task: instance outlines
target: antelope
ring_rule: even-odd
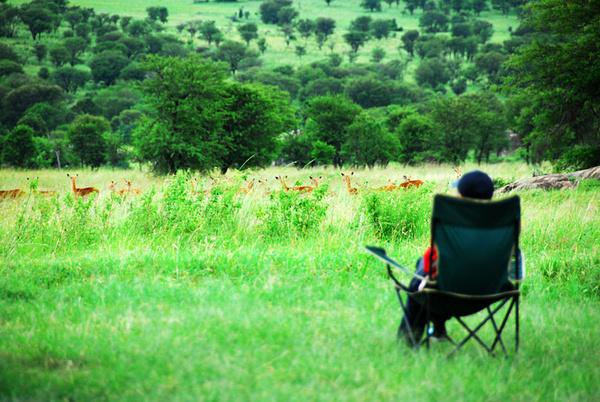
[[[462,177],[461,168],[462,167],[453,167],[453,169],[456,175],[456,180],[458,180]]]
[[[413,187],[413,186],[418,188],[419,187],[423,184],[424,184],[424,182],[420,180],[411,180],[410,177],[406,176],[403,176],[404,180],[405,181],[398,186],[401,187],[402,187],[407,189]]]
[[[116,188],[115,190],[116,182],[112,181],[111,182],[108,187],[109,191],[110,191],[115,194],[117,193]]]
[[[14,189],[12,190],[0,190],[0,199],[9,198],[14,198],[21,197],[26,195],[26,192],[19,189]]]
[[[142,193],[142,190],[132,188],[131,181],[124,180],[126,184],[126,189],[121,191],[120,193],[124,191],[127,195],[131,194],[133,195]]]
[[[240,187],[237,192],[237,194],[244,193],[244,194],[248,194],[253,187],[254,185],[254,180],[246,180],[247,186],[245,187]]]
[[[351,177],[354,173],[353,171],[350,175],[347,175],[342,172],[341,174],[343,178],[343,180],[346,184],[348,192],[351,195],[356,195],[359,189],[351,187],[351,181],[350,183]]]
[[[99,193],[99,190],[93,187],[89,187],[79,188],[76,187],[76,178],[78,177],[78,173],[76,176],[70,176],[68,173],[67,176],[71,179],[72,185],[72,190],[76,198],[77,197],[81,197],[89,195],[91,193]]]
[[[268,195],[272,193],[271,192],[268,187],[268,180],[266,179],[262,180],[258,180],[259,186],[264,189],[264,194]]]
[[[398,188],[392,180],[389,180],[387,185],[382,186],[374,189],[372,190],[379,191],[393,191],[397,189]]]
[[[284,191],[296,191],[302,193],[309,193],[313,191],[313,187],[309,186],[300,186],[288,187],[285,182],[287,178],[287,176],[283,177],[279,176],[274,177],[281,182],[283,187]]]
[[[26,179],[31,182],[29,186],[32,194],[38,195],[37,194],[49,197],[56,195],[57,193],[56,191],[48,190],[46,190],[42,191],[37,189],[39,180],[38,176],[35,180],[28,178]]]

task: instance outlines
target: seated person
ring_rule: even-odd
[[[459,180],[452,185],[457,185],[459,197],[486,200],[491,200],[494,192],[494,185],[492,180],[486,173],[479,171],[473,171],[466,174]],[[419,342],[423,334],[426,322],[426,311],[423,310],[423,306],[408,297],[406,305],[406,313],[401,322],[400,331],[404,336],[406,340],[410,342],[408,331],[409,324],[416,342]],[[422,277],[435,278],[436,274],[436,251],[429,246],[423,256],[418,259],[416,266],[416,273]],[[437,314],[432,314],[431,318],[433,325],[433,338],[439,340],[446,340],[447,338],[445,323],[450,317],[444,316]],[[410,283],[409,288],[409,292],[416,292],[424,287],[426,282],[414,277]],[[434,253],[430,258],[430,253]],[[430,259],[432,263],[430,267]]]

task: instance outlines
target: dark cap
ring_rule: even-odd
[[[463,175],[458,182],[458,192],[464,197],[478,199],[486,199],[488,200],[492,198],[494,190],[494,185],[492,180],[486,173],[476,170]]]

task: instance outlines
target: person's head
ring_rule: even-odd
[[[487,200],[491,200],[494,192],[494,185],[492,180],[486,173],[476,170],[463,175],[457,183],[458,191],[462,197],[469,198]]]

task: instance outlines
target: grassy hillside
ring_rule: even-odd
[[[398,8],[395,4],[391,7],[382,2],[382,12],[369,12],[360,7],[361,0],[333,0],[328,7],[324,0],[311,0],[295,1],[292,6],[300,12],[296,20],[323,17],[336,19],[336,28],[332,39],[319,51],[314,35],[308,39],[306,55],[299,59],[295,52],[295,45],[304,45],[304,39],[299,37],[287,47],[283,35],[276,25],[262,24],[259,12],[261,1],[219,2],[194,3],[190,0],[175,0],[167,3],[153,0],[123,2],[108,0],[73,0],[68,4],[95,9],[99,13],[117,14],[141,19],[147,16],[146,7],[167,7],[169,12],[168,33],[177,34],[176,25],[193,20],[215,21],[218,28],[229,38],[234,38],[241,41],[236,26],[246,22],[253,22],[259,26],[259,36],[267,38],[268,50],[261,58],[266,66],[275,66],[283,64],[299,65],[322,59],[331,51],[329,44],[333,41],[333,51],[340,54],[349,52],[349,46],[344,42],[343,35],[347,31],[351,21],[360,16],[369,16],[375,19],[395,19],[398,26],[406,30],[419,29],[419,21],[422,11],[417,9],[412,17],[404,8],[405,4],[401,2]],[[378,46],[386,50],[387,60],[407,57],[406,52],[397,48],[402,44],[400,38],[403,32],[397,32],[395,36],[379,41],[372,39],[359,51],[358,63],[369,62],[372,50]],[[494,35],[489,42],[500,43],[509,38],[509,27],[516,28],[518,20],[514,13],[504,16],[499,11],[494,10],[481,13],[480,19],[488,21],[494,25]],[[251,13],[248,18],[233,23],[229,17],[238,15],[240,8]],[[206,42],[196,37],[193,44],[205,46]],[[180,36],[186,40],[190,37],[185,32]],[[24,2],[19,0],[15,4]]]

